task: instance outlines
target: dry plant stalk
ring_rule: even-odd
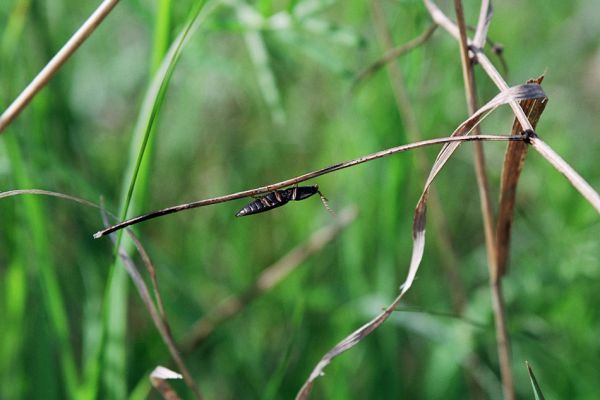
[[[526,85],[510,88],[487,57],[481,51],[486,35],[491,15],[491,8],[486,0],[482,2],[480,21],[473,41],[469,41],[464,33],[464,22],[459,28],[430,0],[423,0],[435,24],[444,28],[463,45],[463,54],[468,47],[484,70],[500,90],[500,94],[478,111],[456,129],[451,138],[435,139],[392,148],[353,160],[328,167],[290,179],[263,187],[168,208],[128,220],[96,233],[95,238],[141,221],[184,210],[264,193],[301,182],[321,175],[400,152],[433,144],[446,143],[438,155],[425,184],[423,192],[416,208],[413,229],[413,251],[407,277],[396,299],[378,316],[351,334],[328,352],[319,362],[299,393],[298,398],[307,398],[315,379],[321,376],[326,365],[335,357],[352,347],[383,323],[398,304],[413,282],[423,255],[425,240],[425,219],[430,185],[458,146],[464,141],[493,140],[524,141],[529,144],[567,178],[595,209],[600,213],[600,195],[568,164],[534,133],[534,122],[529,120],[531,113],[525,113],[518,102],[529,99],[546,98],[538,85]],[[0,117],[0,134],[77,49],[118,2],[118,0],[105,0],[86,22]],[[141,275],[127,254],[120,254],[137,288],[170,352],[183,373],[185,379],[199,399],[201,395],[194,389],[195,385],[177,352],[167,325],[151,264],[139,242],[134,237],[134,242],[138,245],[153,281],[160,311],[156,309]],[[456,137],[469,134],[481,121],[488,114],[501,104],[509,104],[512,109],[524,135],[503,137],[481,135],[468,137]],[[0,193],[0,198],[20,194],[41,194],[59,197],[98,207],[93,203],[67,195],[48,191],[32,189]],[[493,261],[505,267],[498,267],[497,276],[505,272],[509,236],[499,239],[500,233],[494,245],[506,240],[507,249],[504,262],[500,264],[500,256]],[[507,215],[510,220],[515,201],[510,199],[510,179],[507,178]],[[519,167],[519,157],[515,157],[515,161],[509,161],[509,168]],[[508,177],[514,177],[514,172],[507,172]],[[498,223],[497,230],[510,228],[502,228]]]
[[[173,379],[182,379],[181,375],[161,366],[157,366],[152,372],[149,377],[152,385],[163,397],[166,400],[179,400],[180,398],[176,392],[171,386],[168,382],[168,380]]]
[[[173,206],[158,210],[126,220],[97,232],[92,236],[97,239],[124,228],[145,221],[178,212],[258,195],[294,185],[320,176],[394,154],[432,145],[470,141],[498,141],[525,140],[525,136],[479,135],[466,137],[446,137],[426,140],[390,148],[355,159],[339,163],[286,180],[260,187],[230,194]],[[512,88],[495,101],[514,96],[526,98],[535,94],[535,89],[525,87],[525,84]],[[464,123],[473,122],[468,120]]]
[[[398,112],[407,137],[412,142],[420,140],[423,136],[417,120],[415,111],[406,89],[405,81],[400,64],[394,56],[398,56],[429,39],[437,27],[434,22],[424,33],[414,40],[394,49],[393,38],[388,25],[381,0],[372,0],[371,4],[373,24],[379,41],[386,52],[385,56],[365,70],[375,72],[377,68],[386,65],[391,88],[395,99]],[[454,309],[458,313],[466,302],[466,294],[459,275],[457,257],[448,231],[447,220],[442,207],[442,203],[436,190],[432,188],[429,198],[429,209],[433,217],[433,229],[437,239],[436,243],[442,255],[441,264],[451,287],[450,294]],[[418,178],[423,179],[429,170],[430,162],[424,153],[419,152],[415,155]]]
[[[445,144],[434,162],[415,210],[415,215],[413,225],[413,248],[408,272],[405,281],[400,287],[400,292],[391,304],[379,315],[353,332],[326,353],[317,364],[297,395],[296,400],[307,399],[317,378],[323,375],[323,370],[333,359],[354,346],[383,324],[396,308],[405,294],[410,288],[415,278],[423,256],[424,251],[427,201],[430,187],[437,175],[442,169],[451,156],[462,142],[458,141]],[[465,137],[490,113],[502,104],[506,104],[512,101],[545,96],[539,85],[529,84],[515,87],[500,93],[465,121],[453,132],[452,137]]]
[[[410,41],[400,46],[386,50],[386,53],[382,57],[371,64],[356,75],[353,80],[352,87],[353,90],[363,81],[369,78],[386,65],[392,62],[396,59],[414,49],[420,46],[428,40],[433,34],[438,26],[437,24],[432,23],[422,34]]]
[[[183,360],[172,336],[169,325],[163,310],[163,314],[160,313],[151,298],[149,290],[136,265],[122,245],[118,250],[118,254],[121,259],[126,270],[132,281],[136,287],[140,296],[148,311],[160,335],[176,365],[181,371],[186,384],[190,389],[197,400],[201,400],[203,397],[197,385]],[[137,250],[144,255],[141,259],[145,262],[149,259],[146,252],[141,243],[133,233],[128,232]],[[114,245],[117,243],[116,235],[110,235]],[[154,269],[153,264],[147,264],[146,268],[150,270]],[[103,213],[103,217],[106,226],[106,217]],[[165,381],[162,387],[169,386]],[[151,275],[155,275],[154,271]],[[160,295],[156,296],[160,299]],[[158,286],[155,286],[156,291]]]
[[[499,364],[503,391],[505,400],[514,400],[514,386],[510,362],[510,353],[509,338],[506,326],[506,311],[500,282],[493,278],[497,275],[497,252],[494,228],[494,213],[492,207],[484,155],[482,146],[475,145],[475,168],[480,197],[481,208],[490,280],[490,291],[492,300],[495,323]],[[459,33],[459,40],[462,70],[468,109],[470,114],[474,112],[477,107],[477,99],[473,66],[467,41],[467,31],[462,4],[462,0],[454,0],[454,5]],[[482,0],[479,19],[474,38],[471,45],[476,52],[480,51],[485,42],[492,14],[492,8],[489,0]],[[474,132],[478,134],[478,128]]]
[[[527,142],[531,145],[571,182],[576,189],[600,212],[600,195],[559,156],[536,135],[528,118],[518,102],[511,100],[510,105],[523,131],[528,133],[530,138]],[[488,259],[490,263],[490,283],[492,294],[492,300],[496,322],[496,332],[505,399],[514,399],[514,392],[510,370],[510,363],[504,311],[504,305],[501,288],[501,281],[497,278],[498,274],[497,256],[491,257],[488,250]],[[430,0],[423,0],[434,20],[450,33],[453,37],[462,43],[466,43],[484,70],[500,90],[505,90],[508,86],[491,62],[481,51],[482,39],[478,42],[468,41],[463,33],[464,26],[458,27]],[[484,0],[482,4],[481,22],[483,18],[485,6],[489,8],[487,14],[491,16],[491,6]],[[493,237],[486,222],[486,243]],[[486,246],[496,252],[496,240]]]
[[[0,116],[0,135],[38,93],[60,69],[65,62],[75,53],[80,46],[94,31],[117,4],[119,0],[104,0],[77,31],[72,36],[30,83]]]
[[[156,279],[155,269],[147,253],[141,243],[131,230],[127,230],[127,232],[141,256],[151,278],[153,284],[154,294],[158,307],[153,302],[150,292],[135,263],[122,246],[119,250],[119,255],[127,272],[132,280],[159,333],[177,366],[182,372],[184,380],[197,399],[201,399],[202,397],[198,388],[179,353],[172,336],[166,315],[163,307],[161,298]],[[116,219],[115,215],[106,211],[102,206],[88,200],[62,193],[39,189],[20,189],[3,192],[0,192],[0,199],[14,196],[27,195],[39,195],[59,198],[101,210],[103,219],[106,225],[107,218],[107,214]],[[115,242],[114,234],[111,238]]]
[[[337,216],[333,223],[313,233],[307,241],[299,245],[263,271],[253,285],[241,295],[231,297],[216,307],[207,315],[194,324],[188,337],[183,340],[180,347],[184,353],[189,353],[202,344],[216,328],[236,315],[240,312],[259,296],[272,289],[290,274],[308,258],[320,250],[339,235],[357,216],[357,210],[353,207],[342,210]]]
[[[507,271],[510,245],[510,240],[514,209],[516,200],[516,188],[524,163],[528,147],[526,143],[522,142],[518,143],[509,143],[507,149],[505,156],[501,181],[500,199],[496,230],[497,256],[497,272],[492,276],[492,280],[496,281],[502,277]],[[537,126],[539,119],[547,104],[547,98],[540,98],[521,101],[520,105],[527,116],[533,128]],[[523,134],[524,132],[519,122],[515,119],[512,129],[513,134]],[[541,76],[536,79],[529,80],[528,83],[541,83],[545,77]]]

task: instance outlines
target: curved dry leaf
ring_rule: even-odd
[[[492,272],[493,276],[491,278],[494,282],[506,273],[510,246],[510,240],[517,185],[524,163],[527,152],[528,146],[527,142],[512,142],[508,144],[504,160],[501,182],[500,198],[496,228],[496,260],[497,270]],[[538,98],[521,101],[520,104],[534,130],[544,109],[547,103],[547,98]],[[519,121],[516,118],[513,123],[512,134],[516,135],[523,134],[523,130]],[[543,80],[543,75],[538,78],[527,82],[540,84]]]
[[[160,313],[156,308],[153,302],[148,289],[136,265],[126,252],[121,247],[119,254],[127,271],[138,291],[142,300],[146,306],[153,321],[162,338],[176,363],[183,372],[186,383],[194,393],[197,398],[201,398],[197,386],[191,377],[177,350],[165,317],[155,276],[154,268],[145,250],[139,241],[132,232],[128,230],[128,233],[137,249],[140,253],[153,281],[155,292],[160,308]],[[108,224],[106,216],[108,213],[103,207],[88,200],[58,192],[51,191],[40,189],[19,189],[4,192],[0,192],[0,199],[20,195],[40,195],[54,197],[75,202],[90,207],[96,208],[101,210],[104,223]],[[114,218],[116,218],[113,214],[109,214]]]
[[[430,0],[424,0],[424,3],[434,21],[442,27],[452,36],[457,40],[460,41],[460,37],[459,30],[455,23],[451,20]],[[477,57],[478,62],[490,78],[502,92],[503,91],[507,90],[508,86],[504,79],[499,73],[491,62],[483,52],[478,52]],[[509,104],[517,118],[525,130],[529,129],[533,130],[525,114],[516,101],[511,101]],[[470,47],[474,42],[467,38],[467,43]]]
[[[445,145],[439,153],[433,165],[416,208],[413,226],[413,247],[409,269],[405,282],[401,285],[399,294],[393,302],[380,314],[341,341],[322,357],[297,395],[296,399],[300,400],[308,398],[315,380],[322,375],[324,368],[337,356],[350,349],[382,324],[389,316],[397,306],[404,295],[412,285],[423,255],[425,243],[426,207],[430,185],[450,157],[460,144],[460,142],[452,142]],[[536,84],[526,84],[510,88],[500,93],[466,120],[453,132],[452,136],[460,136],[469,134],[489,113],[499,106],[510,102],[533,98],[546,97],[540,86]]]
[[[100,206],[88,200],[62,193],[56,192],[40,189],[18,189],[2,192],[0,192],[0,199],[20,195],[41,195],[60,198],[66,200],[72,201],[91,207],[100,209]]]
[[[380,158],[407,151],[432,145],[436,145],[453,142],[466,141],[521,141],[525,138],[521,136],[477,135],[466,137],[445,137],[420,141],[394,147],[373,153],[351,160],[339,163],[292,178],[265,186],[217,197],[210,198],[182,204],[161,209],[126,220],[96,232],[93,236],[96,239],[132,225],[145,221],[174,213],[242,198],[247,197],[254,196],[297,184],[320,176],[329,173],[343,169],[348,168]]]
[[[194,324],[189,335],[181,343],[180,347],[183,353],[189,353],[200,345],[214,330],[219,325],[236,315],[258,297],[274,287],[283,280],[307,259],[337,237],[356,217],[358,213],[355,207],[349,207],[341,211],[332,224],[322,228],[315,232],[303,243],[299,245],[263,271],[252,286],[240,295],[231,297],[218,305]]]
[[[150,375],[150,380],[154,388],[159,392],[160,392],[164,399],[169,400],[179,400],[180,398],[175,391],[167,381],[167,380],[172,379],[183,379],[182,375],[175,372],[166,368],[161,366],[157,366]]]
[[[118,250],[118,254],[121,259],[126,271],[137,289],[140,296],[149,313],[154,324],[169,352],[178,367],[183,373],[183,378],[186,384],[191,390],[197,399],[202,399],[199,389],[186,366],[175,343],[165,314],[160,314],[150,295],[150,292],[135,263],[123,246],[119,246]],[[142,256],[143,263],[150,262],[149,258],[141,243],[133,233],[129,231],[127,231],[135,247]],[[158,388],[166,399],[178,399],[178,397],[168,397],[164,394],[173,394],[176,392],[169,391],[170,387],[167,382],[161,382],[161,388],[168,390],[164,393]],[[116,235],[113,233],[110,237],[115,246],[117,241]],[[108,225],[104,211],[102,215],[105,226]],[[149,271],[155,268],[151,264],[145,266]],[[156,292],[157,297],[160,298],[160,294]],[[158,290],[157,285],[154,289]]]
[[[483,48],[486,42],[488,29],[490,24],[493,13],[493,8],[491,4],[491,0],[483,0],[481,5],[479,18],[475,34],[473,40],[473,45],[478,48]]]
[[[534,149],[544,157],[548,161],[562,174],[568,179],[571,183],[595,209],[600,213],[600,195],[565,161],[549,146],[536,135],[535,135],[529,140]]]

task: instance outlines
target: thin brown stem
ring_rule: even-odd
[[[172,336],[168,322],[164,310],[162,315],[152,300],[147,286],[140,273],[138,268],[122,245],[118,251],[120,257],[126,270],[137,289],[139,294],[149,313],[170,354],[178,368],[181,372],[186,383],[193,393],[196,399],[201,400],[203,397],[197,385],[183,360]],[[144,262],[149,261],[147,253],[136,236],[132,232],[128,232],[135,246],[140,253]],[[114,245],[117,243],[116,235],[112,235],[111,239]],[[105,223],[107,222],[106,215],[103,211],[102,217]],[[148,270],[153,270],[153,265],[146,265]]]
[[[357,212],[355,208],[348,208],[341,211],[333,223],[313,233],[310,238],[296,247],[263,271],[252,286],[241,295],[233,296],[217,306],[208,314],[196,322],[191,329],[191,333],[182,341],[181,348],[184,353],[189,353],[199,346],[222,324],[237,315],[257,298],[273,288],[283,280],[308,258],[319,251],[326,245],[334,239],[356,218]]]
[[[75,53],[80,46],[92,33],[117,4],[119,0],[104,0],[99,6],[48,63],[0,116],[0,135],[12,121],[28,104],[33,98],[49,81],[60,69],[65,62]]]
[[[480,196],[488,263],[490,278],[490,285],[495,321],[497,343],[501,376],[505,400],[514,400],[514,388],[510,366],[510,359],[509,338],[506,330],[505,311],[500,282],[497,278],[498,274],[496,251],[496,244],[494,232],[494,219],[489,190],[489,185],[486,172],[485,160],[482,147],[475,145],[475,161],[476,173]],[[467,29],[461,0],[454,0],[454,4],[459,32],[459,39],[463,76],[469,114],[473,114],[477,108],[477,103],[475,85],[472,63],[470,58],[466,31]],[[476,45],[484,43],[487,30],[487,24],[484,20],[487,6],[487,2],[483,0],[480,23],[477,30],[478,39]],[[476,127],[474,133],[478,133],[480,127]]]
[[[460,40],[460,35],[458,27],[430,0],[424,0],[425,5],[430,13],[433,20],[447,31],[452,36],[457,40]],[[475,48],[471,50],[476,51],[477,60],[486,73],[501,91],[506,91],[509,87],[508,85],[491,62],[484,53]],[[520,106],[518,101],[513,100],[508,103],[525,131],[533,129],[527,117]],[[467,44],[471,46],[471,41],[467,39]]]
[[[166,215],[182,211],[257,195],[273,191],[282,188],[290,186],[333,172],[394,154],[427,146],[443,144],[454,142],[477,141],[522,141],[527,138],[521,135],[517,136],[475,135],[473,136],[464,136],[446,137],[421,141],[391,148],[364,156],[353,160],[339,163],[286,180],[264,186],[235,193],[165,208],[146,214],[126,220],[122,222],[99,231],[94,234],[94,238],[99,238],[106,235],[131,225]]]
[[[398,47],[392,48],[392,46],[386,46],[386,53],[381,58],[377,60],[357,74],[353,82],[352,87],[353,89],[360,83],[377,72],[379,70],[386,65],[392,62],[401,56],[418,47],[425,43],[434,33],[438,26],[436,23],[432,23],[422,34]]]
[[[436,243],[442,256],[442,264],[451,288],[450,295],[454,309],[457,313],[461,311],[466,301],[466,294],[459,275],[457,258],[448,232],[446,218],[437,192],[433,186],[430,191],[428,207],[433,216],[431,219],[436,236]],[[400,64],[396,58],[391,58],[386,67],[400,117],[406,133],[411,142],[419,140],[423,136],[418,125],[416,116],[408,95]],[[395,51],[392,37],[380,0],[371,1],[374,26],[379,40],[387,53],[383,60]],[[424,153],[416,153],[416,160],[417,168],[421,177],[426,177],[431,165]],[[421,37],[421,43],[431,36],[438,25],[434,23]],[[401,47],[407,46],[410,42]]]
[[[512,378],[510,351],[510,340],[507,332],[505,308],[505,304],[502,289],[502,282],[500,278],[496,282],[490,281],[491,296],[495,322],[496,332],[496,338],[501,376],[504,396],[504,400],[515,400],[514,386]]]

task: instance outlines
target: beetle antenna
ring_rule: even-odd
[[[327,198],[319,191],[318,192],[318,193],[322,202],[324,206],[327,210],[333,217],[337,217],[336,213],[330,208]]]

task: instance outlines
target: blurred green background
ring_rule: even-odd
[[[260,186],[410,141],[395,101],[389,76],[383,69],[351,91],[354,75],[385,53],[373,21],[373,3],[378,3],[397,46],[421,34],[431,22],[422,2],[408,0],[346,1],[320,0],[231,0],[211,11],[184,48],[161,105],[149,151],[151,161],[143,166],[129,215]],[[108,239],[92,240],[92,233],[103,227],[98,211],[53,198],[24,196],[0,200],[0,398],[153,398],[147,375],[156,365],[172,365],[167,351],[135,290],[121,273],[112,273],[113,250]],[[218,327],[198,349],[182,354],[207,399],[292,399],[322,355],[341,339],[377,314],[394,297],[406,274],[410,255],[413,210],[424,182],[414,153],[404,153],[318,178],[317,182],[335,211],[356,205],[360,217],[331,243],[304,262],[286,280]],[[0,190],[42,188],[104,202],[118,215],[140,146],[133,134],[151,78],[196,2],[132,0],[120,2],[107,19],[0,138]],[[457,152],[436,183],[465,298],[461,311],[452,306],[459,289],[448,281],[448,257],[439,251],[442,235],[429,223],[425,256],[416,281],[399,312],[357,347],[333,361],[315,385],[312,397],[332,399],[465,398],[501,398],[482,226],[470,143]],[[600,222],[594,210],[543,158],[530,151],[518,191],[510,271],[504,285],[517,397],[533,398],[524,363],[529,360],[547,397],[578,399],[600,398],[598,374],[600,317]],[[154,262],[174,337],[183,341],[194,323],[229,296],[245,292],[264,269],[333,220],[317,199],[313,198],[259,216],[237,219],[233,216],[247,201],[239,200],[153,220],[135,228]],[[596,1],[497,1],[489,37],[503,45],[511,86],[544,73],[549,103],[538,127],[539,135],[599,190],[600,135],[600,4]],[[0,103],[4,109],[97,6],[94,0],[5,0],[0,3]],[[440,28],[426,44],[400,59],[399,66],[422,138],[447,136],[467,116],[457,44]],[[485,144],[493,199],[497,199],[505,143]],[[508,134],[512,121],[510,110],[500,109],[483,124],[483,133]],[[477,79],[481,103],[498,92],[480,70]],[[466,1],[468,24],[476,24],[479,2]],[[174,387],[187,399],[192,395],[181,382]],[[431,161],[438,148],[419,150]],[[453,16],[450,0],[438,4]]]

